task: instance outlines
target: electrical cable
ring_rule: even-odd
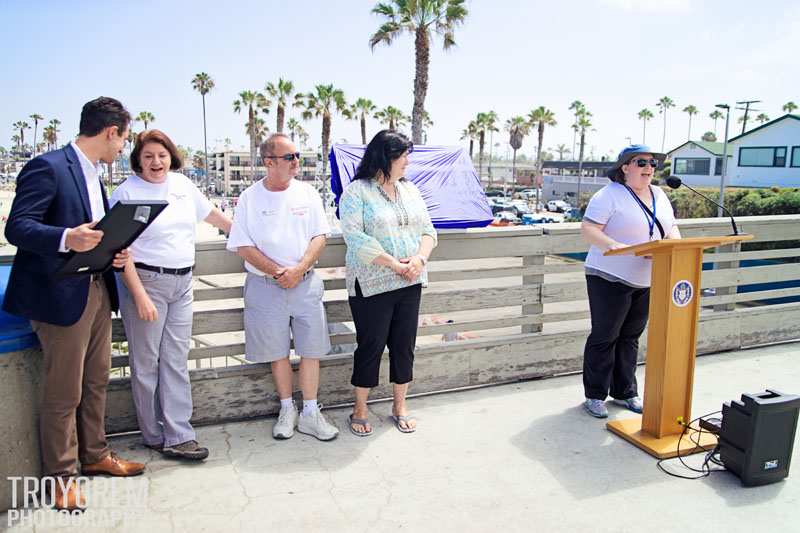
[[[708,476],[713,472],[721,471],[725,470],[724,465],[720,460],[715,457],[719,452],[719,446],[718,435],[716,445],[712,447],[701,445],[701,439],[704,431],[702,427],[696,428],[691,426],[696,422],[720,413],[722,411],[714,411],[691,420],[688,424],[683,424],[683,430],[677,444],[677,457],[659,460],[656,465],[661,471],[671,476],[690,480],[703,478]],[[681,455],[680,450],[681,443],[690,428],[694,433],[688,434],[689,440],[697,447],[707,452],[699,469],[692,466],[686,463]],[[694,477],[671,472],[665,468],[663,462],[678,459],[684,468],[693,472],[700,473]],[[723,468],[712,468],[709,462],[722,467]]]

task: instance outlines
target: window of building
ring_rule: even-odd
[[[715,159],[715,168],[714,175],[718,176],[722,175],[722,165],[723,159],[719,157],[718,157],[716,158]]]
[[[791,161],[790,166],[793,167],[800,167],[800,146],[794,146],[792,149]]]
[[[785,167],[786,163],[786,147],[741,147],[739,150],[739,167]]]
[[[676,158],[675,161],[674,174],[696,175],[709,175],[710,167],[710,158]]]

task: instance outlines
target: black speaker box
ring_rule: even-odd
[[[770,389],[758,394],[742,394],[741,400],[723,404],[722,421],[719,442],[720,459],[728,470],[736,474],[744,486],[763,485],[779,481],[788,476],[800,408],[800,396],[783,394]]]

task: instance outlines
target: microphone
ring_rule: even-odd
[[[734,235],[738,235],[739,233],[733,216],[731,212],[723,206],[686,184],[679,178],[675,176],[670,176],[666,178],[666,182],[669,187],[673,189],[678,189],[682,185],[683,185],[696,194],[697,194],[713,204],[721,208],[730,218]]]

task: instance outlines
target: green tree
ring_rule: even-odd
[[[579,115],[585,111],[585,107],[583,103],[578,100],[574,100],[570,105],[568,110],[573,111],[574,119],[572,128],[574,133],[573,134],[573,144],[571,152],[573,155],[575,152],[577,140],[577,133],[578,129],[577,126]]]
[[[413,34],[415,38],[415,62],[414,101],[412,113],[412,139],[415,144],[422,144],[423,117],[424,105],[428,87],[428,77],[430,61],[430,50],[432,34],[441,35],[444,49],[448,50],[455,45],[455,28],[463,23],[468,14],[464,0],[391,0],[376,4],[371,12],[383,18],[384,22],[370,38],[369,43],[372,50],[381,43],[389,45],[402,34],[406,32]]]
[[[236,113],[240,113],[246,109],[247,115],[247,119],[245,125],[250,144],[251,181],[255,181],[256,171],[255,171],[258,140],[258,133],[259,125],[257,121],[259,112],[268,113],[269,102],[262,92],[246,90],[239,93],[239,97],[233,103],[233,108]]]
[[[646,127],[647,121],[651,120],[654,116],[652,112],[649,109],[645,108],[640,110],[638,114],[638,118],[643,121],[643,135],[642,144],[646,144]]]
[[[427,145],[427,133],[434,124],[427,110],[425,110],[422,117],[423,137],[423,142]]]
[[[43,116],[37,113],[34,113],[29,116],[30,119],[33,120],[34,124],[33,149],[34,147],[33,155],[35,156],[37,152],[37,145],[38,125],[39,121],[45,120]]]
[[[660,99],[656,105],[658,107],[660,115],[663,114],[663,121],[662,144],[661,151],[663,154],[665,147],[666,131],[667,117],[667,113],[668,109],[676,106],[673,100],[667,96],[665,96]]]
[[[691,138],[692,116],[698,114],[698,109],[693,105],[687,105],[683,110],[683,112],[687,113],[689,117],[688,124],[688,133],[687,140],[691,140]]]
[[[300,122],[293,118],[289,118],[286,125],[290,133],[290,138],[294,144],[296,137],[302,140],[304,135],[307,137],[307,135]]]
[[[724,115],[718,110],[716,110],[709,114],[709,118],[711,118],[714,122],[714,128],[713,132],[716,138],[717,132],[717,121],[720,119],[724,118]]]
[[[148,125],[156,120],[155,116],[151,112],[147,111],[142,111],[133,119],[136,121],[143,122],[144,126],[144,130],[148,130]]]
[[[322,149],[322,162],[323,166],[322,179],[325,186],[323,193],[324,205],[327,205],[327,171],[328,155],[332,122],[333,115],[337,112],[342,113],[348,108],[343,91],[336,88],[331,84],[326,85],[320,84],[315,86],[315,91],[302,95],[303,117],[306,121],[314,117],[322,119],[322,131],[321,135]]]
[[[206,108],[205,99],[206,95],[214,88],[215,84],[210,75],[204,72],[200,72],[194,76],[191,82],[193,89],[197,91],[201,96],[202,101],[203,121],[204,145],[204,163],[203,167],[206,177],[205,187],[208,192],[210,185],[210,177],[208,163],[207,134]]]
[[[716,142],[717,138],[713,131],[709,131],[704,133],[701,139],[702,141],[709,142]]]
[[[537,165],[535,181],[537,212],[539,203],[539,190],[541,186],[543,162],[542,159],[542,151],[543,149],[545,126],[555,126],[557,123],[555,119],[555,114],[544,106],[540,106],[529,113],[528,118],[531,127],[536,126],[538,135],[537,158]]]
[[[762,124],[769,121],[770,120],[769,116],[764,113],[759,113],[755,118],[755,120],[761,124]]]
[[[477,125],[475,120],[471,120],[468,125],[462,132],[461,140],[469,139],[469,155],[471,161],[473,158],[474,146],[474,142],[478,135]]]
[[[287,98],[292,97],[294,100],[293,105],[297,106],[301,103],[302,94],[298,93],[293,95],[294,86],[291,81],[280,78],[276,84],[270,82],[266,84],[265,89],[268,96],[272,98],[275,103],[276,109],[276,132],[283,133],[284,122],[287,102]]]
[[[17,148],[20,153],[23,149],[25,144],[25,140],[24,135],[25,130],[30,129],[30,127],[28,123],[24,121],[18,121],[11,126],[19,132],[17,143]]]
[[[58,133],[60,133],[59,127],[61,123],[61,121],[55,118],[54,118],[49,121],[49,125],[52,129],[53,133],[52,148],[55,149],[58,147]]]
[[[579,202],[581,195],[582,173],[582,169],[584,158],[586,132],[592,128],[591,118],[593,114],[584,108],[575,126],[577,127],[580,137],[579,152],[577,189],[576,202]]]
[[[362,140],[362,144],[367,144],[366,133],[366,121],[367,117],[373,117],[377,109],[373,102],[369,99],[363,98],[358,98],[353,106],[354,110],[359,116],[361,138]]]
[[[409,119],[400,109],[392,106],[387,106],[387,107],[376,112],[374,116],[381,124],[385,124],[389,130],[393,131],[404,126]]]
[[[790,101],[783,105],[782,110],[786,113],[792,113],[799,107],[792,101]]]
[[[551,150],[554,150],[557,154],[558,152],[558,161],[562,161],[565,153],[571,153],[567,145],[563,144],[558,144],[555,148],[551,148]]]
[[[512,182],[515,186],[517,182],[516,171],[516,164],[517,152],[522,146],[524,138],[529,132],[530,124],[526,118],[522,116],[514,116],[506,121],[505,129],[509,134],[509,143],[513,151],[512,168]]]
[[[498,131],[495,123],[497,119],[497,114],[493,111],[481,112],[477,114],[475,121],[479,144],[479,171],[478,173],[479,179],[482,179],[482,167],[486,133],[489,132]],[[489,178],[489,186],[492,187],[492,180],[490,175]]]

